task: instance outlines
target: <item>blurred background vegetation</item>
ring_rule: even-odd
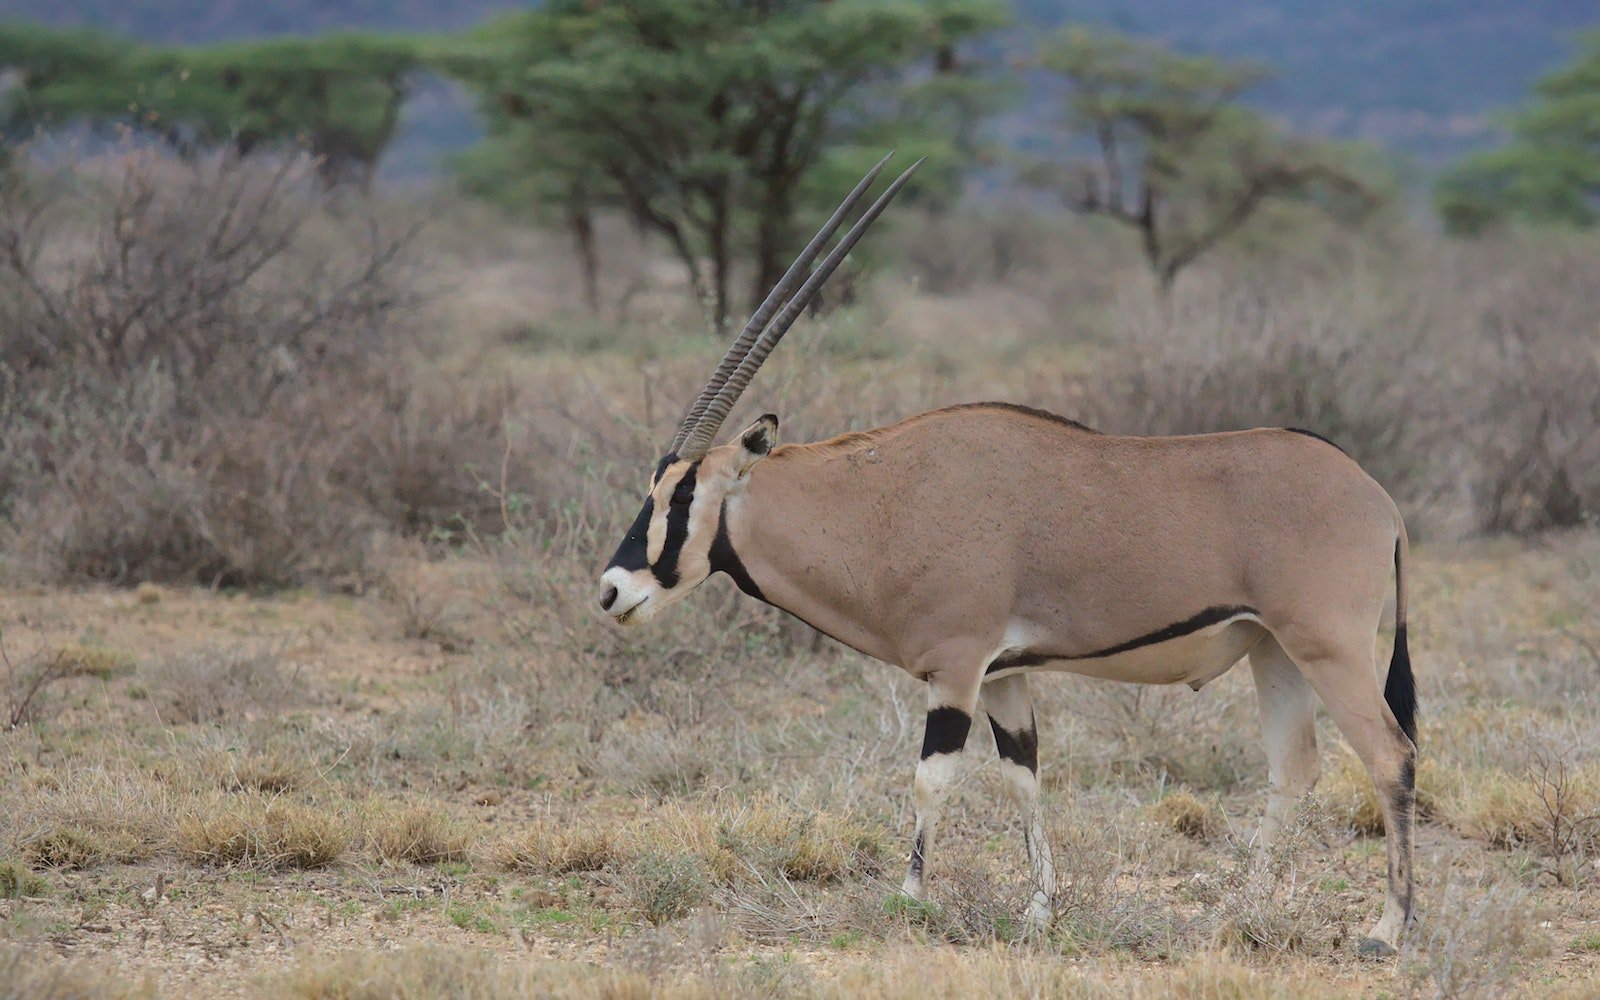
[[[697,375],[842,191],[887,147],[930,160],[889,221],[829,285],[819,334],[775,367],[769,394],[793,401],[801,434],[841,432],[977,395],[1017,398],[1135,434],[1303,424],[1341,441],[1407,505],[1422,538],[1581,526],[1600,508],[1600,357],[1591,301],[1600,273],[1600,41],[1582,4],[1321,7],[1290,3],[1007,4],[1004,0],[555,0],[535,6],[479,3],[10,5],[0,37],[0,500],[12,565],[53,578],[263,584],[362,580],[382,539],[409,536],[452,546],[510,529],[605,531]]]

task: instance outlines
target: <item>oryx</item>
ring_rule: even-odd
[[[1257,691],[1269,769],[1268,801],[1259,839],[1268,844],[1319,775],[1314,713],[1319,698],[1363,761],[1380,795],[1387,830],[1388,892],[1382,915],[1360,948],[1364,954],[1392,954],[1411,916],[1416,704],[1406,642],[1405,527],[1392,498],[1343,451],[1310,433],[1268,429],[1174,437],[1105,435],[1046,412],[998,402],[954,406],[816,443],[775,447],[778,418],[766,414],[721,447],[711,442],[752,375],[842,258],[908,178],[915,165],[882,194],[802,285],[800,278],[882,168],[881,161],[842,204],[744,328],[693,405],[652,477],[643,507],[603,573],[600,606],[617,624],[644,624],[720,570],[751,596],[784,610],[839,641],[927,681],[928,712],[914,788],[916,826],[904,892],[919,895],[936,821],[980,699],[992,727],[1009,790],[1021,809],[1034,892],[1029,919],[1047,921],[1055,886],[1052,856],[1037,809],[1037,739],[1028,675],[1046,669],[1139,683],[1205,685],[1248,655]],[[1373,650],[1393,570],[1396,580],[1395,642],[1386,681],[1380,690]]]

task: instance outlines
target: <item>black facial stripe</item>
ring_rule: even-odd
[[[971,716],[959,708],[943,706],[929,710],[926,717],[924,741],[920,757],[925,759],[936,754],[960,752],[963,748],[971,726]]]
[[[679,556],[688,536],[689,520],[692,505],[672,503],[668,507],[666,518],[666,537],[660,556],[651,566],[652,573],[661,584],[669,589],[676,586],[679,580],[678,566]],[[673,491],[686,490],[692,494],[695,486],[699,461],[689,465]]]
[[[642,508],[606,568],[620,568],[630,571],[642,570],[648,566],[648,529],[653,516],[653,498],[647,496]]]
[[[668,466],[677,460],[677,455],[674,451],[664,456],[659,462],[651,481],[652,488],[659,482]]]
[[[1187,619],[1104,649],[1086,653],[1056,653],[1033,650],[1011,650],[1001,654],[985,670],[989,673],[1011,668],[1037,666],[1049,662],[1103,658],[1131,651],[1141,647],[1171,640],[1239,616],[1255,614],[1255,609],[1241,605],[1211,607]]]

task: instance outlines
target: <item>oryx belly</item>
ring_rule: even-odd
[[[1007,630],[1007,643],[987,666],[986,679],[1029,670],[1068,672],[1104,679],[1147,684],[1188,684],[1196,689],[1230,669],[1267,634],[1253,610],[1241,608],[1218,608],[1135,639],[1097,650],[1069,652],[1072,644],[1043,635],[1021,623]]]

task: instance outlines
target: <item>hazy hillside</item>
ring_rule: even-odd
[[[1039,28],[1077,19],[1159,37],[1186,49],[1252,58],[1277,67],[1281,77],[1259,95],[1262,104],[1297,128],[1336,136],[1365,138],[1434,163],[1485,139],[1492,131],[1489,113],[1519,100],[1532,80],[1564,59],[1573,32],[1600,25],[1600,10],[1592,0],[1529,0],[1515,5],[1473,0],[1418,0],[1402,4],[1371,0],[1329,4],[1314,0],[1015,0],[1022,30],[1010,33],[1020,47]],[[524,4],[511,0],[281,0],[271,3],[215,0],[0,0],[0,16],[33,18],[56,24],[96,25],[150,39],[193,42],[350,28],[401,30],[456,29]],[[412,108],[412,134],[392,159],[414,171],[471,134],[460,101],[431,93]],[[1042,123],[1051,105],[1049,94],[1034,90],[1019,124]]]

